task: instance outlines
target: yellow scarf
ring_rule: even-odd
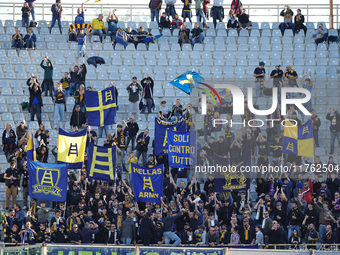
[[[250,226],[249,224],[247,228],[243,228],[245,229],[245,240],[248,240],[249,237],[248,234],[250,227]]]

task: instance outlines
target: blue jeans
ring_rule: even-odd
[[[112,41],[115,35],[115,32],[113,31],[107,31],[108,36],[110,36],[111,40]]]
[[[191,11],[183,11],[182,15],[183,19],[183,22],[186,22],[186,18],[188,18],[190,23],[191,21],[192,23],[191,16]]]
[[[178,21],[177,20],[175,25],[172,25],[172,29],[180,28],[179,27],[180,25]]]
[[[336,132],[331,132],[331,141],[330,150],[330,154],[333,154],[334,152],[334,148],[335,138],[337,138],[339,146],[340,149],[340,131]]]
[[[281,23],[279,26],[280,29],[282,33],[283,36],[284,34],[285,29],[293,29],[291,30],[295,31],[295,24],[293,23]]]
[[[326,230],[326,225],[319,225],[319,238],[322,244],[323,242],[323,238],[325,235],[327,231]]]
[[[51,31],[54,26],[56,22],[57,20],[58,22],[58,27],[59,25],[60,34],[62,32],[61,25],[61,21],[60,17],[58,17],[52,16],[52,23],[50,29]]]
[[[204,34],[203,31],[197,39],[193,38],[192,39],[192,44],[194,45],[196,43],[202,42],[203,40]]]
[[[139,162],[140,155],[141,156],[142,154],[142,166],[143,166],[145,167],[147,163],[147,153],[148,152],[144,151],[137,150],[136,152],[136,156]]]
[[[29,26],[29,17],[26,18],[22,17],[22,27],[24,27],[28,28]]]
[[[171,239],[172,240],[175,241],[173,245],[172,246],[172,247],[176,247],[180,244],[181,240],[175,233],[168,231],[163,233],[165,241],[165,244],[169,244]]]
[[[104,129],[105,133],[106,137],[109,133],[109,126],[101,126],[99,127],[98,128],[98,137],[101,138],[102,138],[103,131]]]
[[[290,240],[290,238],[293,234],[293,231],[296,229],[298,232],[300,236],[300,226],[294,225],[289,225],[288,234],[288,240]]]
[[[132,241],[132,238],[128,237],[123,237],[122,239],[122,243],[126,245],[130,245]]]
[[[95,29],[97,30],[93,30],[93,35],[99,35],[100,39],[100,42],[102,42],[103,35],[103,33],[104,35],[103,30],[101,30]]]
[[[206,25],[206,20],[203,10],[196,10],[197,22],[201,22],[201,17],[203,20],[203,25]]]
[[[142,108],[142,109],[141,113],[145,113],[146,107],[148,110],[149,115],[152,111],[152,102],[153,102],[152,98],[147,98],[146,101],[146,106]]]
[[[159,24],[159,10],[155,9],[150,9],[151,13],[151,20],[152,22],[156,19],[157,24]]]
[[[33,104],[33,106],[32,104],[30,108],[31,116],[31,121],[34,121],[34,115],[38,116],[37,117],[37,119],[40,126],[41,122],[41,108],[40,104]]]
[[[166,10],[167,17],[168,16],[172,16],[170,17],[174,18],[174,16],[176,13],[174,5],[167,5]]]
[[[58,118],[60,114],[60,121],[62,125],[63,121],[63,120],[65,108],[65,104],[61,103],[62,104],[57,104],[56,102],[55,107],[54,118],[55,126],[59,127],[59,123]]]
[[[215,6],[212,8],[214,8],[213,13],[213,21],[214,27],[216,30],[217,20],[219,20],[219,22],[223,22],[222,15],[223,7],[219,7]]]
[[[48,91],[50,91],[50,95],[53,99],[53,91],[54,89],[53,84],[53,80],[49,80],[45,79],[47,80],[43,80],[43,84],[45,93],[45,96],[48,96]]]
[[[33,6],[31,9],[31,13],[33,21],[35,21],[35,9]]]
[[[12,46],[17,49],[17,48],[21,48],[19,49],[23,48],[23,41],[24,40],[20,39],[17,41],[13,39],[12,40]]]
[[[27,40],[26,43],[26,48],[33,48],[34,47],[35,49],[36,45],[32,38],[31,38]]]
[[[77,57],[78,59],[82,57],[85,57],[85,45],[78,45],[78,49],[77,54],[78,52]]]
[[[328,35],[326,32],[322,38],[320,38],[316,39],[315,42],[318,46],[319,43],[325,42],[323,41],[327,41]]]

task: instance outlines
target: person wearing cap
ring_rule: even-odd
[[[82,110],[81,109],[79,104],[77,104],[74,111],[72,113],[70,121],[70,127],[73,128],[79,129],[80,128],[84,128],[85,126],[86,120],[85,113],[80,111]]]
[[[281,88],[280,87],[280,82],[282,82],[283,72],[281,69],[281,65],[279,63],[277,66],[276,64],[274,71],[273,69],[270,75],[270,78],[273,79],[273,87]]]
[[[259,67],[256,67],[253,74],[253,77],[255,77],[256,91],[256,103],[259,97],[263,97],[263,92],[265,76],[266,72],[264,67],[265,65],[265,63],[261,61],[259,64]]]
[[[146,107],[148,110],[148,114],[152,113],[152,106],[154,106],[153,95],[154,82],[152,78],[150,77],[148,73],[147,73],[145,78],[142,79],[141,84],[143,88],[142,95],[142,99],[146,100],[145,101],[145,102],[142,106],[141,113],[145,113]]]
[[[304,30],[305,35],[307,31],[307,29],[305,25],[304,26],[305,18],[304,20],[304,15],[301,14],[301,9],[297,9],[297,14],[294,18],[295,28],[295,33],[298,34],[302,28],[302,30]]]
[[[279,25],[279,27],[280,29],[283,37],[285,29],[292,29],[294,33],[295,29],[295,23],[294,25],[293,20],[294,12],[291,10],[289,5],[285,5],[285,6],[284,10],[281,11],[280,16],[284,17],[284,22]]]
[[[68,241],[73,244],[76,244],[81,245],[82,243],[82,239],[81,232],[80,232],[78,224],[74,224],[72,227],[72,230],[68,232]]]
[[[196,245],[194,246],[205,245],[206,243],[206,236],[205,227],[204,225],[200,225],[196,231],[194,232],[196,239]]]
[[[59,228],[60,229],[53,232],[53,237],[54,243],[66,243],[65,224],[64,226],[64,224],[60,224]]]
[[[126,89],[127,89],[129,95],[129,99],[128,116],[131,116],[133,111],[136,111],[136,118],[139,120],[141,120],[139,110],[139,103],[140,97],[139,99],[140,92],[144,91],[143,90],[139,83],[137,82],[137,78],[135,75],[132,79],[132,83],[129,84]]]

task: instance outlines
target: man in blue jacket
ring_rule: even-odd
[[[163,219],[164,227],[164,233],[163,233],[165,240],[165,244],[169,244],[170,242],[170,240],[175,241],[172,247],[176,247],[180,244],[181,240],[173,231],[173,229],[174,221],[179,217],[180,217],[185,209],[183,207],[180,212],[177,215],[176,212],[172,212],[171,216],[169,216]]]

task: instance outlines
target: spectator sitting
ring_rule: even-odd
[[[142,26],[141,25],[140,30],[137,34],[137,43],[141,43],[145,42],[142,40],[148,37],[153,35],[146,31],[145,30],[144,26]]]
[[[305,20],[304,19],[304,15],[301,14],[301,9],[299,9],[297,10],[297,14],[294,18],[295,28],[295,33],[299,33],[301,29],[303,29],[305,34],[306,34],[307,30],[306,26],[304,24]]]
[[[253,23],[249,20],[249,16],[250,15],[246,14],[246,9],[242,9],[242,13],[238,15],[237,16],[238,20],[238,24],[240,28],[241,29],[245,28],[248,29],[249,29],[249,28],[252,24]]]
[[[194,29],[193,28],[191,32],[192,34],[192,45],[196,45],[194,44],[197,43],[203,42],[204,38],[204,33],[202,29],[200,27],[199,23],[196,23]]]
[[[323,24],[321,22],[318,26],[318,28],[315,32],[315,33],[311,35],[311,38],[316,38],[315,42],[317,46],[320,43],[328,41],[327,40],[328,35],[327,32],[328,31],[323,28]]]
[[[13,129],[12,130],[12,125],[11,123],[7,123],[6,128],[3,132],[2,139],[3,149],[5,153],[6,158],[7,157],[12,154],[14,149],[15,149],[16,137],[16,135]]]
[[[180,28],[182,24],[183,24],[181,19],[180,19],[178,14],[176,13],[174,17],[174,20],[173,18],[171,25],[172,23],[172,29]]]
[[[235,14],[235,11],[231,10],[230,10],[228,15],[227,18],[227,28],[234,28],[234,29],[238,28],[238,19]]]
[[[79,128],[77,129],[85,127],[86,120],[85,113],[80,111],[80,106],[78,103],[75,108],[75,112],[74,110],[71,117],[70,124],[71,128],[77,128],[75,127]]]
[[[103,19],[103,14],[99,14],[98,18],[93,19],[91,23],[91,24],[93,31],[93,35],[99,35],[100,39],[100,42],[102,42],[103,35],[105,34],[105,25]]]
[[[110,36],[112,42],[115,35],[117,28],[118,19],[117,15],[116,15],[114,10],[112,10],[106,20],[108,24],[108,28],[107,32],[108,36]]]
[[[178,38],[178,42],[181,46],[184,43],[190,43],[189,34],[190,36],[190,31],[191,30],[187,29],[187,23],[184,22],[181,27],[178,34],[179,40]]]
[[[130,27],[128,27],[126,31],[127,37],[128,40],[126,40],[130,43],[136,43],[136,41],[134,37],[136,34],[137,36],[137,31],[134,30]]]
[[[159,27],[163,29],[164,28],[166,28],[170,29],[171,27],[171,23],[168,16],[167,16],[166,12],[163,12],[161,17],[160,20]]]
[[[16,32],[15,33],[12,37],[12,48],[19,49],[17,48],[22,49],[23,47],[23,35],[20,33],[20,29],[18,28],[16,28]]]
[[[284,22],[279,25],[279,27],[282,33],[283,36],[284,34],[285,29],[292,29],[294,33],[295,29],[295,25],[296,24],[292,23],[292,18],[294,14],[294,13],[287,4],[286,6],[285,4],[285,9],[281,11],[280,16],[284,17]]]
[[[25,43],[25,47],[28,48],[30,48],[35,49],[36,47],[36,36],[33,32],[33,29],[32,28],[28,28],[27,33],[23,39]]]

